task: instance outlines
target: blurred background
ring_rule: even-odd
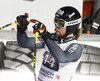
[[[54,19],[55,13],[60,7],[67,6],[72,6],[78,9],[81,14],[82,14],[82,10],[83,0],[75,0],[77,1],[71,0],[62,0],[64,1],[60,0],[4,0],[0,1],[0,12],[1,10],[0,16],[1,20],[0,18],[0,26],[3,26],[10,23],[15,21],[17,16],[19,15],[23,15],[24,13],[28,13],[29,15],[29,19],[36,19],[44,23],[47,27],[48,31],[53,32],[54,32]],[[9,27],[2,30],[12,30],[12,28],[15,28],[16,31],[16,25],[13,25]],[[32,26],[31,22],[28,28],[28,31],[32,31],[33,30],[32,28],[33,24]]]

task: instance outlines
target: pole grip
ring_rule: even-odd
[[[36,31],[35,36],[36,34],[35,41],[37,44],[37,40],[39,33],[39,32],[37,32]]]

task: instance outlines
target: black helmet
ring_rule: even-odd
[[[54,20],[55,24],[59,27],[64,27],[65,26],[66,27],[67,25],[67,31],[66,29],[67,33],[66,31],[66,36],[70,34],[75,32],[75,30],[79,28],[79,24],[81,23],[81,16],[78,10],[73,7],[69,6],[64,6],[66,7],[63,7],[58,10],[57,11],[55,15],[55,19]],[[59,20],[59,21],[58,22],[58,20]],[[65,21],[65,22],[64,23],[64,21]],[[63,23],[63,24],[62,25],[62,23]]]

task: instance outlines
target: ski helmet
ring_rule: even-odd
[[[56,25],[61,28],[65,28],[67,25],[66,36],[70,34],[75,32],[75,30],[79,28],[79,24],[81,23],[81,16],[78,10],[73,7],[69,6],[64,6],[66,7],[63,7],[58,10],[57,11],[55,14],[54,22],[55,24]]]

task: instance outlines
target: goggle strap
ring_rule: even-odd
[[[79,19],[67,22],[65,22],[65,26],[71,26],[77,24],[81,22],[81,18],[79,18]]]

